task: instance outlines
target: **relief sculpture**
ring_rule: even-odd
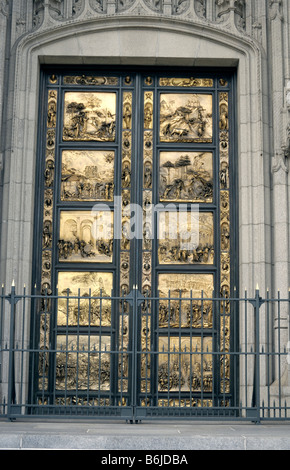
[[[55,376],[56,390],[62,390],[66,389],[71,390],[79,389],[77,390],[109,390],[110,384],[110,356],[109,352],[104,352],[110,350],[110,337],[102,336],[101,339],[92,335],[89,337],[80,335],[67,337],[59,335],[57,339],[56,368]]]
[[[211,152],[160,152],[160,182],[159,187],[160,201],[193,202],[212,202],[213,198],[213,157]]]
[[[58,272],[58,293],[61,297],[58,301],[57,322],[58,326],[88,326],[110,326],[111,322],[111,300],[108,298],[112,295],[113,277],[112,273],[106,272],[92,272],[88,271],[76,272],[62,272]]]
[[[60,231],[58,244],[59,254],[59,260],[63,262],[100,262],[105,263],[112,262],[113,250],[113,212],[95,211],[93,215],[90,211],[61,211],[60,216]]]
[[[63,140],[68,141],[115,141],[116,121],[116,93],[67,92],[65,96],[64,127],[63,132]]]
[[[159,357],[158,380],[159,391],[196,391],[211,392],[213,379],[213,359],[210,353],[212,350],[212,342],[211,338],[202,338],[195,337],[191,338],[183,337],[182,339],[173,337],[169,338],[159,338]]]
[[[213,264],[214,260],[214,241],[213,218],[213,214],[209,213],[186,214],[182,212],[177,214],[168,212],[159,213],[159,242],[158,255],[160,264]],[[173,227],[176,228],[177,233],[173,233]]]
[[[212,96],[203,94],[192,94],[188,93],[178,94],[173,94],[165,93],[160,95],[160,142],[212,142]]]
[[[160,328],[175,328],[186,327],[201,328],[212,328],[212,320],[213,312],[212,301],[206,299],[212,297],[213,289],[213,276],[210,274],[192,274],[171,273],[167,274],[160,274],[158,287],[160,296],[159,309],[159,324]],[[202,292],[205,299],[201,302]]]
[[[229,189],[230,185],[229,178],[229,115],[229,94],[226,92],[219,92],[219,119],[220,153],[220,245],[221,249],[220,268],[220,294],[226,299],[221,304],[220,309],[221,318],[220,329],[220,350],[225,353],[229,351],[230,345],[231,313],[231,304],[227,299],[230,297],[231,289],[230,256],[231,238],[230,206],[230,198]],[[225,354],[220,357],[221,384],[220,387],[223,392],[230,392],[230,356]]]
[[[114,194],[114,172],[115,156],[114,151],[109,151],[69,150],[65,150],[62,154],[61,194],[61,199],[65,201],[112,201]]]

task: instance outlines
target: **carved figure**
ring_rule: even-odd
[[[176,199],[180,199],[181,195],[181,192],[184,188],[184,183],[181,179],[177,179],[171,184],[166,186],[163,196],[164,199],[170,198],[174,197]]]
[[[127,188],[130,187],[131,181],[131,173],[130,169],[128,165],[127,164],[123,170],[122,175],[122,184],[123,188]]]

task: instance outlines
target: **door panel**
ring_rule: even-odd
[[[128,73],[116,72],[96,75],[92,73],[51,75],[44,72],[45,118],[46,135],[40,140],[41,170],[38,177],[43,196],[37,206],[35,268],[35,282],[47,297],[39,311],[38,341],[44,352],[48,343],[53,344],[56,354],[42,354],[35,370],[38,393],[65,401],[67,392],[72,397],[86,396],[88,404],[98,398],[98,405],[137,406],[199,406],[205,402],[210,406],[230,392],[230,359],[228,354],[231,335],[230,308],[226,299],[231,293],[231,244],[234,240],[233,231],[230,157],[231,153],[232,119],[230,115],[233,86],[231,74],[220,77],[213,72],[192,78],[192,72],[169,76],[152,69],[152,77],[141,70]],[[223,304],[215,303],[213,297],[222,292],[226,298]]]

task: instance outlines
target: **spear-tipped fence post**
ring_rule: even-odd
[[[255,292],[255,298],[250,301],[254,308],[254,338],[255,342],[254,357],[255,355],[254,372],[253,394],[252,403],[252,408],[256,410],[256,417],[254,420],[256,424],[260,424],[261,420],[260,409],[260,309],[261,305],[265,302],[260,296],[259,286],[257,284]]]

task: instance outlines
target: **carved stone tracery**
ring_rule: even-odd
[[[227,21],[230,17],[233,13],[235,25],[239,29],[245,29],[245,0],[215,0],[216,6],[217,21]]]
[[[7,17],[8,15],[8,11],[9,7],[8,0],[1,0],[0,3],[0,13]]]
[[[34,28],[38,28],[43,24],[50,27],[50,22],[45,21],[45,17],[51,20],[62,21],[66,21],[79,16],[84,17],[88,17],[119,14],[141,15],[152,14],[171,16],[178,16],[182,15],[189,19],[201,19],[213,21],[222,25],[233,26],[241,30],[245,30],[245,0],[211,0],[212,6],[205,0],[97,0],[54,0],[33,0],[33,24]],[[280,8],[280,3],[273,0],[271,0],[270,5],[276,13],[275,7]],[[207,17],[208,11],[212,11],[211,18]]]

